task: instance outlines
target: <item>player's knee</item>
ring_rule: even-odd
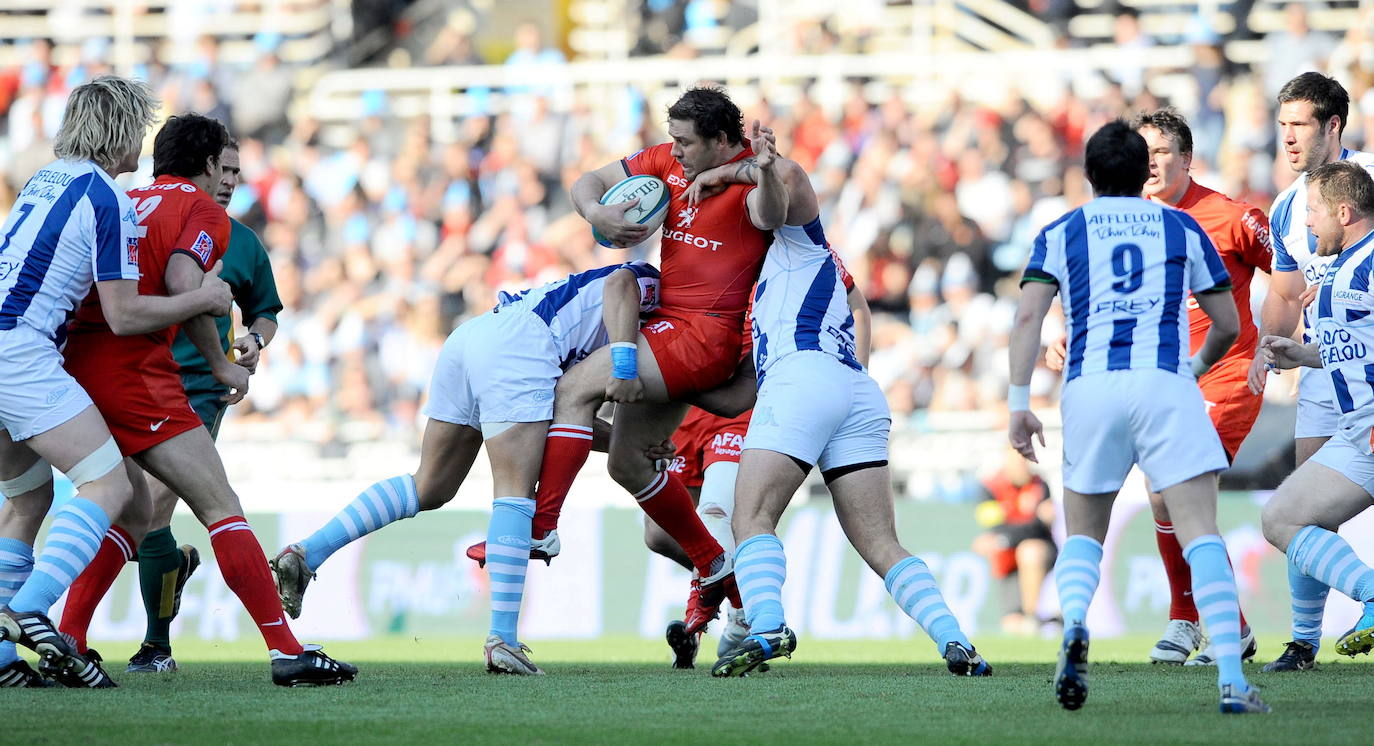
[[[1286,552],[1288,544],[1298,529],[1291,513],[1284,501],[1281,492],[1273,497],[1264,507],[1261,514],[1261,526],[1263,535],[1268,542],[1280,551]]]
[[[1050,551],[1048,544],[1042,539],[1026,539],[1016,546],[1015,553],[1018,566],[1025,567],[1043,566],[1047,564]]]
[[[632,493],[640,492],[655,476],[651,464],[641,451],[633,454],[612,452],[608,460],[608,472],[612,479],[624,488]]]

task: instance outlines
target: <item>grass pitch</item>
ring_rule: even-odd
[[[1374,666],[1331,655],[1329,640],[1314,673],[1260,675],[1258,662],[1245,667],[1276,711],[1270,716],[1231,717],[1218,715],[1214,669],[1152,666],[1141,662],[1153,641],[1139,638],[1093,642],[1089,701],[1079,712],[1061,711],[1052,694],[1054,642],[983,638],[979,647],[996,669],[990,679],[958,679],[950,676],[925,639],[896,643],[814,641],[802,638],[794,661],[779,661],[770,672],[742,679],[714,680],[707,674],[715,643],[708,637],[696,671],[672,671],[663,644],[639,639],[537,643],[534,658],[549,674],[535,679],[486,675],[481,668],[481,640],[388,639],[326,645],[332,655],[360,665],[359,681],[345,687],[286,690],[270,685],[267,662],[256,639],[227,644],[180,640],[175,651],[183,670],[171,675],[125,675],[122,660],[134,646],[99,642],[121,687],[115,691],[4,690],[4,743],[332,743],[391,742],[640,743],[765,742],[818,743],[1369,743],[1368,713]],[[1270,660],[1282,647],[1267,643],[1259,660]]]

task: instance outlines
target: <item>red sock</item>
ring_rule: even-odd
[[[680,478],[667,472],[660,472],[644,489],[634,495],[640,506],[651,519],[674,539],[681,546],[703,577],[709,575],[711,562],[723,553],[723,549],[702,523],[689,493]]]
[[[1172,523],[1155,521],[1157,544],[1167,575],[1171,598],[1169,619],[1190,621],[1196,625],[1199,621],[1199,615],[1192,596],[1191,570],[1183,555],[1181,547],[1177,539]]]
[[[59,630],[75,639],[79,654],[87,651],[87,633],[95,609],[106,594],[127,562],[134,556],[135,544],[130,534],[122,528],[112,525],[103,538],[99,547],[91,562],[70,586]]]
[[[228,586],[240,600],[259,629],[268,647],[289,655],[299,654],[304,650],[289,627],[262,548],[243,516],[231,516],[208,526],[212,545],[221,574]]]
[[[532,538],[541,539],[557,526],[562,507],[572,484],[587,459],[592,447],[592,428],[575,425],[554,424],[549,427],[535,499],[536,509],[532,522]]]

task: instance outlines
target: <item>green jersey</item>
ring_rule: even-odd
[[[282,308],[266,249],[256,233],[238,221],[231,218],[231,232],[220,276],[231,288],[235,302],[239,309],[245,326],[250,326],[257,319],[264,318],[276,321],[276,315]],[[174,358],[180,366],[183,378],[210,375],[210,366],[183,331],[179,331],[172,347]],[[229,314],[215,319],[222,349],[227,354],[231,346],[230,335],[233,320]]]

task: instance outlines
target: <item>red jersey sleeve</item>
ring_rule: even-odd
[[[230,226],[229,218],[223,209],[210,200],[196,200],[189,212],[182,230],[173,245],[172,253],[184,253],[194,258],[204,271],[208,271],[224,254],[227,249]]]
[[[625,169],[627,177],[637,175],[649,175],[666,180],[676,163],[671,154],[672,145],[668,142],[646,148],[624,158],[621,162]]]
[[[1240,221],[1240,238],[1238,242],[1244,262],[1267,273],[1271,271],[1274,256],[1268,218],[1264,212],[1254,206],[1248,206]]]

